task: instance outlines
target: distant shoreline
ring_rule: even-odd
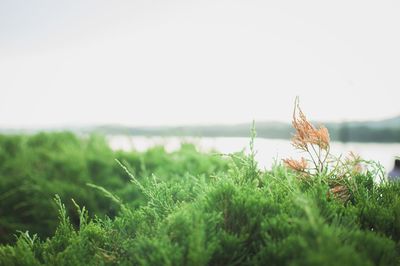
[[[192,126],[134,126],[113,125],[81,126],[47,127],[28,129],[16,129],[6,128],[0,129],[0,133],[5,134],[28,134],[45,131],[68,131],[79,134],[86,134],[97,133],[107,135],[153,136],[178,137],[250,137],[251,122],[233,125],[214,125]],[[400,116],[392,118],[376,121],[365,121],[361,122],[357,121],[352,122],[332,123],[315,123],[325,125],[328,129],[332,140],[345,143],[350,142],[368,143],[372,142],[379,143],[400,143]],[[291,138],[293,131],[291,124],[280,122],[256,122],[257,137],[269,139],[281,139],[286,140]]]

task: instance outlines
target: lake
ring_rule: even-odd
[[[207,137],[157,137],[125,136],[108,136],[108,140],[112,149],[133,150],[143,151],[156,145],[163,145],[167,151],[178,150],[182,142],[187,142],[195,144],[200,151],[207,151],[216,150],[222,153],[231,153],[244,150],[248,153],[249,142],[250,138],[218,137],[211,138]],[[359,155],[364,159],[378,161],[385,167],[386,171],[390,171],[393,168],[395,156],[400,156],[400,143],[349,143],[331,142],[331,153],[337,156],[341,154],[346,155],[351,151]],[[284,140],[257,138],[255,140],[256,159],[261,167],[269,169],[274,161],[289,157],[298,158],[302,155],[293,148],[288,140]]]

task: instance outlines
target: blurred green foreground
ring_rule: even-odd
[[[373,169],[353,177],[354,185],[348,200],[344,202],[330,195],[325,176],[317,176],[308,182],[304,182],[278,162],[270,170],[260,171],[252,155],[247,156],[242,153],[225,156],[199,153],[193,145],[184,143],[178,151],[167,153],[162,146],[143,152],[112,151],[102,136],[78,137],[70,133],[41,133],[32,136],[16,135],[0,135],[0,243],[0,265],[400,265],[400,183],[374,183],[376,173]]]

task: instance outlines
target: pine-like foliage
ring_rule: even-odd
[[[152,174],[166,179],[183,181],[184,179],[202,176],[208,176],[227,169],[227,163],[216,156],[198,153],[193,145],[185,144],[177,151],[168,154],[163,147],[154,147],[142,153],[134,151],[127,152],[111,150],[104,137],[94,135],[86,138],[80,138],[70,133],[40,133],[32,136],[16,135],[0,135],[0,243],[10,243],[16,240],[14,236],[16,230],[33,232],[42,238],[52,235],[57,227],[57,206],[52,200],[57,193],[64,202],[72,224],[77,227],[79,220],[72,198],[78,203],[84,205],[94,215],[101,217],[105,215],[112,218],[119,212],[119,206],[105,197],[101,191],[91,188],[86,184],[92,184],[103,187],[111,191],[128,205],[133,208],[145,203],[145,197],[137,187],[130,185],[130,178],[125,172],[115,161],[116,159],[123,163],[141,180]]]
[[[145,154],[115,154],[108,150],[107,156],[89,149],[90,139],[84,151],[74,148],[82,160],[74,159],[75,175],[70,174],[64,157],[59,166],[64,172],[57,173],[56,169],[42,162],[42,167],[54,174],[42,177],[47,182],[66,176],[73,178],[80,184],[92,183],[91,187],[84,185],[80,188],[87,198],[74,193],[56,196],[53,204],[58,210],[53,212],[58,218],[58,225],[51,237],[45,239],[24,231],[18,234],[15,244],[0,246],[0,265],[354,265],[400,265],[400,183],[374,183],[376,172],[371,170],[356,174],[352,178],[355,189],[349,191],[349,200],[343,201],[330,194],[330,182],[322,182],[329,177],[321,173],[305,182],[297,173],[279,164],[272,166],[271,170],[260,171],[255,162],[253,148],[249,157],[241,153],[230,155],[226,159],[197,153],[192,147],[184,147],[176,153],[168,154],[161,148],[154,149]],[[109,218],[104,215],[105,206],[117,205],[115,215]],[[85,172],[98,173],[97,177],[88,175],[85,179],[78,165],[84,165]],[[54,190],[48,191],[44,186],[45,195],[64,190],[52,183]],[[27,145],[31,139],[22,138],[20,145]],[[70,145],[80,140],[68,135],[72,140]],[[92,203],[97,197],[101,198],[98,205]],[[7,171],[3,171],[2,182],[4,182]],[[114,155],[119,161],[108,160]],[[121,188],[117,182],[123,183],[126,188]],[[44,135],[56,139],[61,136]],[[50,209],[46,209],[47,215],[51,216]],[[38,206],[31,215],[35,217]],[[31,209],[39,202],[32,202]],[[54,157],[46,160],[53,163]],[[7,209],[1,206],[2,213]],[[107,174],[109,179],[103,180]]]

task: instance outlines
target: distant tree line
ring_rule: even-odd
[[[93,130],[105,134],[115,134],[141,136],[184,136],[207,137],[249,137],[250,124],[244,124],[233,126],[209,126],[175,127],[158,127],[150,128],[138,127],[134,128],[118,127],[104,127]],[[342,123],[338,124],[328,124],[327,127],[329,130],[330,136],[333,141],[348,142],[372,142],[387,143],[400,142],[400,128],[389,127],[384,129],[380,127],[376,128],[362,125],[358,126],[352,124]],[[294,132],[289,124],[284,124],[272,125],[260,123],[256,125],[257,137],[263,138],[280,139],[290,139]]]
[[[400,142],[400,128],[372,128],[365,126],[350,127],[343,123],[339,128],[335,130],[331,130],[331,136],[333,140],[344,142],[388,142],[386,143],[393,142]]]

